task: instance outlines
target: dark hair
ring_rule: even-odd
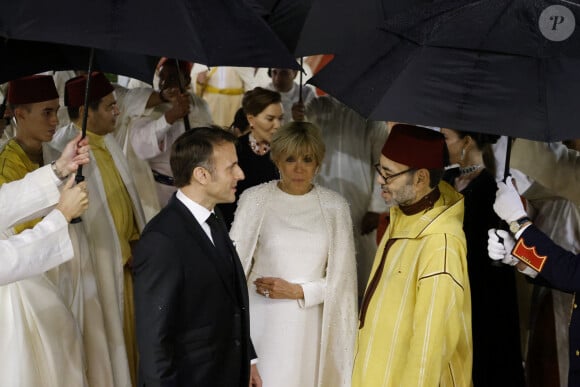
[[[190,182],[193,171],[196,167],[204,167],[213,173],[213,162],[212,158],[214,146],[227,142],[236,143],[237,139],[233,134],[217,126],[213,125],[212,126],[195,128],[188,131],[179,136],[172,146],[170,158],[170,164],[174,179],[175,186],[179,188],[187,186]]]
[[[485,167],[490,171],[495,174],[496,167],[496,163],[495,159],[491,145],[496,143],[501,136],[492,134],[480,133],[478,132],[464,131],[452,129],[452,130],[456,131],[459,137],[462,138],[469,136],[473,139],[478,149],[482,152],[482,156]]]
[[[243,97],[242,102],[242,109],[246,115],[252,115],[256,116],[260,113],[270,105],[276,103],[281,103],[281,96],[278,92],[266,89],[259,87],[257,87],[252,90],[246,92]]]
[[[67,111],[70,119],[75,120],[79,118],[80,114],[80,107],[67,107]],[[91,102],[89,102],[88,106],[90,110],[94,111],[98,110],[100,104],[102,100],[102,98],[99,99]]]
[[[249,123],[245,114],[243,108],[239,108],[236,112],[232,124],[230,125],[230,129],[237,128],[242,132],[246,130],[249,126]]]
[[[459,137],[462,138],[469,136],[473,139],[479,149],[482,151],[485,145],[490,145],[496,143],[501,136],[492,134],[481,133],[477,132],[465,131],[451,129],[457,132]]]
[[[14,112],[15,109],[20,108],[24,109],[29,112],[31,111],[31,105],[30,103],[26,104],[16,104],[8,103],[7,105],[12,112]]]

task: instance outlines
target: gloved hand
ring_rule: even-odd
[[[497,183],[498,187],[496,194],[496,198],[493,207],[499,217],[509,223],[517,220],[528,215],[527,214],[519,195],[511,179],[507,179],[507,183],[499,182]]]
[[[511,255],[511,252],[515,244],[515,240],[507,231],[495,229],[488,229],[488,254],[490,258],[496,261],[500,261],[511,266],[514,266],[520,261]],[[499,239],[503,239],[503,241]]]

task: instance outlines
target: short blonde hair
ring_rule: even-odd
[[[283,156],[303,156],[309,154],[313,155],[318,165],[322,164],[325,154],[325,145],[321,135],[320,129],[315,125],[309,122],[298,122],[294,121],[288,123],[277,130],[273,136],[271,144],[271,157],[274,163],[278,163]]]

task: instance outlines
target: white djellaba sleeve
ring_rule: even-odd
[[[33,228],[4,240],[0,240],[0,286],[42,273],[64,262],[73,257],[73,249],[68,232],[68,223],[60,211],[52,210],[46,217]],[[26,175],[24,179],[4,184],[0,188],[0,231],[4,231],[13,225],[27,219],[31,219],[46,213],[47,209],[57,203],[60,195],[58,188],[60,181],[52,172],[50,164]]]

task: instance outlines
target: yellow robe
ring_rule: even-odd
[[[0,163],[1,167],[0,174],[0,185],[9,182],[21,179],[28,173],[38,169],[40,165],[32,162],[14,139],[7,142],[0,156]],[[19,233],[26,229],[34,227],[42,218],[38,218],[20,224],[14,227],[15,232]]]
[[[136,385],[136,372],[138,364],[135,330],[132,278],[129,264],[132,256],[130,244],[139,238],[139,231],[133,211],[132,201],[111,155],[105,145],[104,137],[87,132],[92,151],[102,178],[104,189],[107,199],[107,204],[112,215],[122,252],[124,272],[124,315],[123,326],[128,360],[133,384]]]
[[[397,239],[388,252],[383,272],[375,292],[369,304],[363,329],[359,329],[353,375],[353,387],[397,386],[404,387],[429,386],[471,386],[472,361],[471,312],[470,292],[467,270],[465,237],[462,229],[463,215],[463,197],[444,182],[439,184],[441,195],[431,210],[408,216],[404,215],[398,207],[391,208],[391,223],[378,248],[370,278],[374,277],[388,238]]]

